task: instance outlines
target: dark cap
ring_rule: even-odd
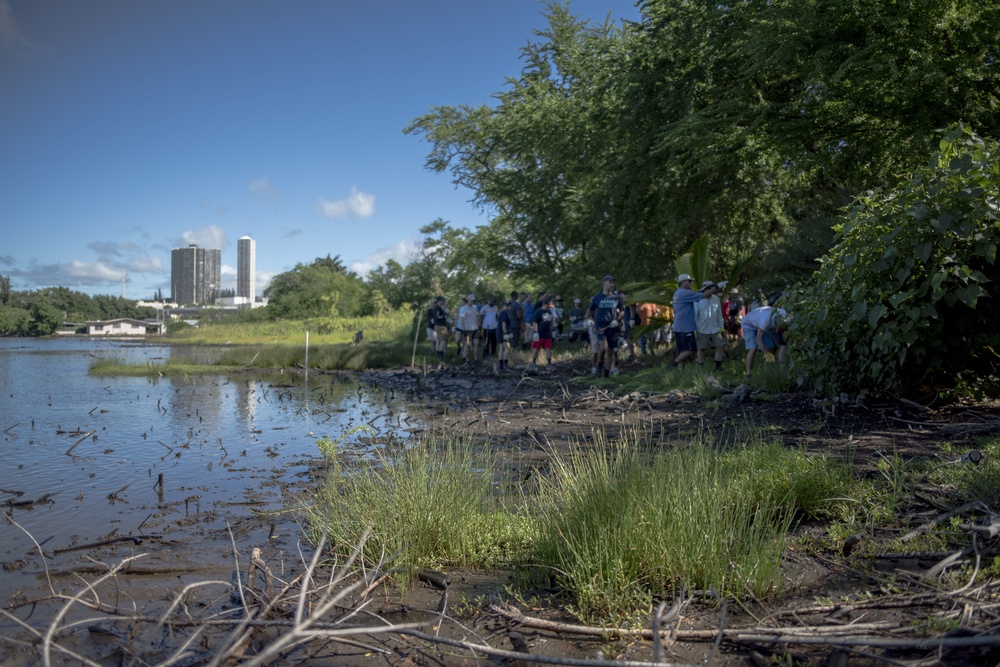
[[[615,278],[611,275],[605,275],[602,281],[604,282],[611,281],[615,282]]]
[[[445,301],[445,297],[442,295],[441,295],[436,298],[436,301]]]

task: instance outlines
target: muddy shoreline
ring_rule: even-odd
[[[772,436],[812,453],[841,459],[851,453],[857,474],[871,474],[882,451],[917,458],[940,457],[943,435],[953,445],[972,444],[1000,419],[1000,407],[993,405],[955,406],[933,410],[903,403],[830,403],[805,394],[775,395],[745,393],[729,386],[719,401],[682,393],[615,392],[578,381],[589,370],[581,361],[557,364],[553,371],[498,374],[488,367],[423,371],[370,371],[358,374],[358,380],[407,399],[424,424],[410,431],[491,443],[510,452],[519,465],[543,468],[554,450],[591,438],[598,428],[613,438],[619,430],[640,424],[662,442],[685,441],[707,429],[717,437],[738,439],[743,431],[766,424]],[[236,570],[245,570],[255,547],[274,576],[287,581],[302,573],[312,553],[292,512],[255,512],[252,497],[223,507],[171,509],[172,515],[149,519],[132,539],[47,556],[46,563],[55,591],[67,595],[100,576],[101,568],[138,556],[131,573],[108,578],[109,609],[155,617],[187,586],[214,579],[218,584],[197,587],[184,597],[193,619],[240,612],[231,584]],[[876,650],[858,646],[832,650],[830,645],[730,639],[715,643],[720,629],[882,622],[884,635],[912,640],[941,635],[891,632],[886,628],[910,625],[944,604],[942,595],[917,599],[918,585],[885,585],[928,566],[918,559],[868,566],[837,553],[792,549],[786,556],[787,588],[778,599],[737,608],[706,596],[689,598],[670,620],[677,639],[665,640],[666,659],[684,663],[767,664],[772,656],[814,661],[815,665],[845,650],[852,664],[877,664],[859,653]],[[569,658],[650,661],[654,656],[654,642],[635,638],[610,638],[531,626],[531,621],[504,616],[495,606],[512,580],[509,572],[452,571],[447,589],[420,581],[403,596],[383,586],[375,589],[368,611],[389,622],[427,621],[444,612],[450,619],[437,626],[442,636],[468,640],[476,635],[498,649]],[[469,653],[455,647],[435,646],[403,637],[365,641],[366,649],[330,643],[285,654],[287,665],[308,656],[317,664],[473,664]],[[34,575],[3,608],[27,624],[45,631],[45,615],[59,606],[52,600],[37,550],[5,565],[5,575]],[[126,620],[93,621],[61,634],[61,644],[101,664],[122,659],[117,647],[135,624]],[[261,471],[263,485],[278,484],[289,508],[302,501],[324,472],[321,459],[296,461],[295,470]],[[575,624],[557,590],[522,591],[517,613],[561,624]],[[957,646],[941,653],[943,664],[987,663],[1000,647]],[[39,651],[25,630],[27,645],[10,650],[3,664],[34,664]],[[935,653],[921,649],[879,649],[880,653],[905,659]],[[201,664],[219,637],[213,636],[189,664]],[[155,658],[159,638],[134,643],[151,651],[144,660]],[[390,428],[357,436],[377,440],[394,438]],[[823,525],[797,527],[798,532],[823,536]],[[817,600],[839,600],[838,605],[818,605]],[[87,616],[76,609],[67,619]]]

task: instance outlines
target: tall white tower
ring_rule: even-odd
[[[243,236],[238,241],[238,260],[237,297],[247,297],[251,305],[255,302],[255,240],[248,236]]]

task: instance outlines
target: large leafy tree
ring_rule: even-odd
[[[672,261],[704,233],[711,233],[719,267],[727,270],[749,254],[768,255],[760,270],[782,281],[799,279],[815,268],[815,259],[834,241],[830,225],[855,193],[888,183],[928,150],[928,133],[960,118],[992,135],[999,119],[1000,3],[960,0],[762,0],[726,4],[701,0],[644,0],[641,23],[621,25],[581,23],[563,3],[548,5],[549,26],[521,51],[525,67],[496,97],[495,106],[436,108],[406,128],[432,144],[427,167],[451,175],[493,219],[475,235],[489,240],[515,276],[549,284],[613,272],[628,281],[667,277]]]
[[[442,219],[436,219],[419,230],[422,236],[420,246],[405,266],[392,260],[370,272],[367,277],[368,286],[380,293],[394,309],[404,304],[425,304],[438,295],[445,295],[451,303],[456,303],[458,298],[472,292],[484,299],[491,295],[498,295],[511,287],[505,272],[492,269],[497,260],[495,246],[488,241],[489,234],[477,234],[465,229],[456,229]]]
[[[339,256],[328,257],[318,258],[309,264],[298,263],[292,270],[276,275],[265,291],[265,295],[269,300],[267,309],[272,317],[284,319],[303,319],[319,317],[328,318],[342,316],[352,317],[363,314],[368,303],[367,294],[368,288],[359,276],[345,267]]]
[[[1000,356],[995,352],[1000,341],[996,303],[999,272],[997,250],[1000,245],[1000,153],[995,142],[983,140],[963,125],[946,132],[928,166],[916,171],[896,188],[865,193],[847,210],[838,242],[822,260],[821,268],[797,296],[791,326],[798,372],[828,392],[862,389],[875,393],[893,392],[905,385],[911,387],[953,385],[966,376],[1000,386]]]

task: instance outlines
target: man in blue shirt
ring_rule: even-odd
[[[594,368],[599,369],[601,365],[601,357],[603,357],[603,376],[608,378],[614,365],[616,351],[621,330],[621,323],[624,313],[624,306],[623,299],[620,294],[615,293],[615,280],[613,276],[607,274],[603,279],[603,290],[592,298],[587,313],[587,317],[593,319],[593,326],[600,349]]]
[[[673,328],[677,352],[676,356],[671,363],[670,368],[676,368],[697,352],[695,303],[706,297],[716,293],[720,287],[713,284],[696,292],[691,289],[692,277],[687,274],[681,274],[677,279],[678,286],[673,296],[674,321]]]

